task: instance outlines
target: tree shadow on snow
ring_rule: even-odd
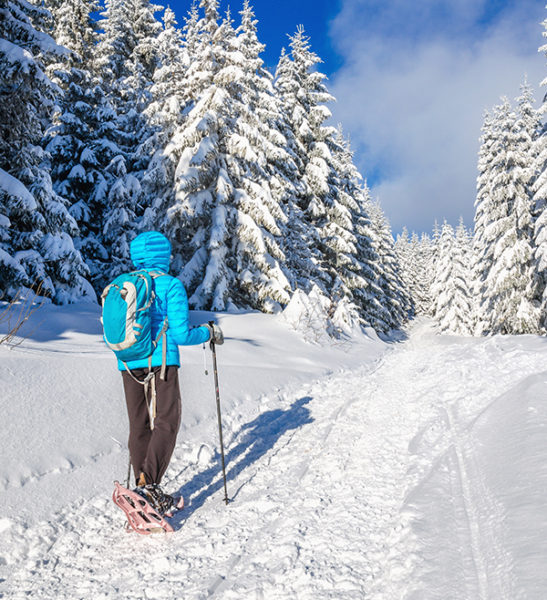
[[[230,489],[230,485],[243,471],[259,461],[267,452],[273,448],[284,434],[291,430],[296,430],[314,421],[306,405],[311,401],[312,397],[306,396],[296,401],[286,410],[277,409],[265,412],[252,421],[242,426],[233,439],[238,444],[230,449],[225,448],[225,457],[228,487],[229,499],[234,502],[242,488],[252,477],[246,481],[242,482],[236,490]],[[224,495],[222,471],[220,455],[217,455],[213,466],[197,474],[188,482],[180,488],[180,494],[186,499],[190,499],[189,503],[179,515],[175,515],[171,522],[175,529],[179,529],[186,520],[197,510],[202,507],[206,500],[217,492],[220,500]]]

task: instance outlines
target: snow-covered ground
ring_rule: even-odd
[[[76,599],[137,598],[313,599],[544,600],[547,596],[547,340],[534,336],[477,339],[437,336],[428,320],[412,323],[407,339],[386,343],[371,335],[328,347],[306,343],[281,318],[256,314],[218,315],[228,341],[218,350],[230,503],[225,507],[217,450],[216,413],[209,352],[198,348],[183,348],[183,421],[175,454],[164,483],[169,491],[182,490],[188,506],[173,519],[175,534],[145,537],[124,532],[124,516],[109,499],[114,479],[125,480],[127,468],[127,423],[121,385],[113,358],[101,341],[97,307],[46,307],[33,317],[26,341],[12,350],[0,345],[2,433],[0,437],[0,598]],[[196,323],[206,320],[209,314],[193,314]]]

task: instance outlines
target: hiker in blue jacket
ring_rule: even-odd
[[[179,346],[200,344],[209,341],[219,344],[223,343],[223,333],[217,324],[190,328],[188,302],[186,292],[180,280],[168,274],[171,252],[171,243],[163,234],[154,231],[139,234],[130,245],[131,257],[136,269],[154,273],[155,299],[150,309],[152,321],[152,338],[156,338],[166,323],[165,335],[159,338],[158,344],[151,357],[124,363],[118,360],[118,367],[122,375],[130,426],[129,441],[130,456],[139,492],[144,495],[155,508],[163,513],[167,512],[174,502],[173,498],[163,492],[159,485],[173,453],[181,417],[181,400],[178,375],[180,365]],[[151,417],[149,406],[155,392],[155,416]]]

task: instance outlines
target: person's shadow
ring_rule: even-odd
[[[240,473],[255,463],[277,444],[279,439],[288,431],[295,430],[313,422],[310,412],[306,405],[311,401],[312,397],[304,397],[294,402],[286,411],[279,409],[265,412],[252,421],[242,426],[233,439],[238,443],[225,454],[225,462],[228,482],[233,482]],[[194,512],[200,508],[211,495],[221,491],[224,493],[221,460],[217,454],[215,464],[204,471],[196,474],[192,479],[181,487],[177,495],[182,495],[187,504],[181,512],[174,515],[171,522],[175,530],[180,528],[183,524]],[[243,481],[235,491],[228,489],[230,502],[235,500],[246,481]]]

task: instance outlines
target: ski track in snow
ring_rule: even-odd
[[[225,507],[217,455],[212,457],[204,446],[198,454],[178,447],[169,473],[176,474],[167,487],[182,490],[189,506],[173,519],[175,534],[145,537],[123,532],[124,517],[108,498],[96,497],[67,507],[50,519],[34,525],[0,520],[0,597],[49,599],[164,598],[207,599],[403,599],[514,600],[524,597],[513,577],[512,560],[504,540],[503,509],[493,496],[474,457],[473,440],[469,433],[476,419],[518,380],[545,371],[545,354],[507,345],[498,339],[480,340],[435,337],[424,323],[416,323],[407,342],[395,344],[376,365],[318,380],[313,384],[264,399],[257,417],[227,439],[228,488],[232,503]],[[452,567],[448,573],[441,567],[448,562]]]

